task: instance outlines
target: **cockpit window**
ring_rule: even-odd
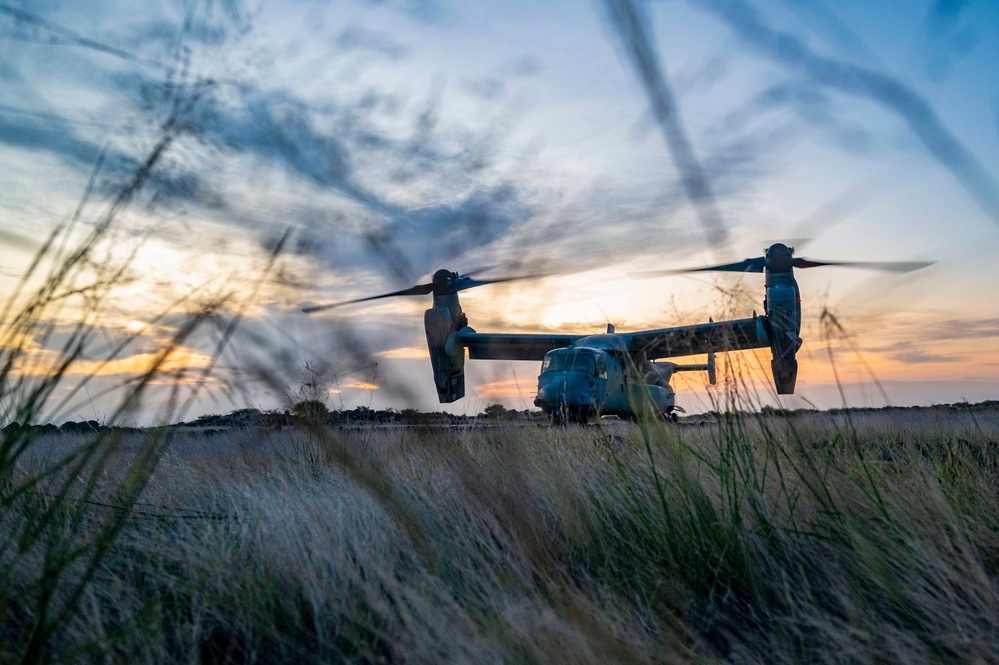
[[[544,358],[542,368],[542,373],[553,371],[563,371],[566,357],[569,352],[565,349],[559,349],[548,352]]]
[[[595,369],[595,360],[592,353],[580,351],[576,351],[567,356],[565,364],[564,371],[575,371],[589,374],[593,374]]]
[[[589,350],[579,349],[559,349],[548,352],[543,360],[542,373],[556,371],[574,371],[594,375],[603,378],[607,378],[606,362],[603,355]]]

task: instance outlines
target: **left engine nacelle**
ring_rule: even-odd
[[[457,331],[468,324],[456,301],[453,307],[439,305],[425,311],[425,329],[432,366],[435,384],[440,403],[451,403],[463,398],[465,394],[464,375],[464,347],[456,343]]]

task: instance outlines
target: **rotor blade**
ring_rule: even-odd
[[[467,271],[461,274],[464,276],[473,277],[477,274],[490,271],[498,267],[497,265],[487,265],[483,266],[478,266]]]
[[[478,280],[465,275],[459,277],[452,283],[452,291],[456,292],[467,289],[489,284],[534,279],[550,276],[557,273],[547,273],[545,274],[527,275]]]
[[[806,268],[830,266],[865,268],[902,273],[914,271],[932,265],[934,261],[900,262],[843,262],[815,261],[803,258],[793,258],[792,263],[795,268]]]
[[[433,284],[427,284],[417,285],[409,288],[394,292],[336,303],[302,308],[303,313],[312,313],[350,304],[384,298],[399,296],[427,295],[433,291]]]
[[[660,277],[671,276],[691,272],[690,270],[655,270],[643,271],[629,272],[628,276],[634,279],[651,279]]]
[[[763,272],[766,261],[764,257],[758,257],[756,258],[749,258],[736,263],[725,264],[696,268],[669,270],[647,271],[642,271],[629,273],[629,276],[636,279],[646,279],[664,276],[695,272],[710,271],[722,271],[752,273],[756,273]]]

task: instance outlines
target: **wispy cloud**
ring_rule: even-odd
[[[893,76],[878,70],[818,54],[804,41],[793,34],[772,28],[752,4],[744,0],[730,0],[726,2],[714,2],[710,0],[693,0],[692,4],[720,20],[753,52],[776,63],[787,71],[802,75],[826,89],[873,101],[896,115],[940,165],[949,171],[966,192],[995,223],[999,224],[999,184],[980,160],[956,135],[948,130],[929,101],[914,88]]]
[[[893,360],[907,364],[949,363],[953,363],[959,356],[928,353],[920,350],[913,349],[892,354],[889,357]]]

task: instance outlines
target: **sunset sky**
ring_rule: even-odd
[[[300,307],[362,297],[425,282],[438,267],[495,276],[560,272],[555,276],[462,292],[463,307],[477,331],[600,333],[609,321],[624,331],[747,316],[762,309],[762,275],[694,275],[636,282],[628,271],[688,267],[758,256],[771,241],[799,239],[797,255],[822,260],[935,261],[931,267],[904,275],[832,268],[797,271],[805,316],[797,394],[779,401],[790,408],[841,406],[840,383],[849,405],[927,404],[999,398],[999,3],[979,1],[668,0],[633,4],[676,107],[686,140],[709,181],[725,238],[715,239],[686,195],[675,160],[649,102],[657,81],[641,77],[634,56],[642,46],[615,21],[612,2],[439,2],[435,0],[253,2],[0,2],[0,285],[11,294],[49,233],[70,220],[65,242],[81,243],[165,135],[170,139],[140,189],[117,214],[80,280],[103,274],[97,264],[129,266],[94,312],[68,298],[29,330],[3,337],[26,348],[15,370],[22,379],[45,374],[79,321],[93,334],[50,407],[52,419],[107,419],[126,385],[149,366],[191,313],[209,308],[218,316],[184,340],[131,419],[151,423],[171,390],[181,383],[186,418],[245,407],[280,408],[303,394],[306,365],[320,373],[329,406],[438,410],[421,319],[430,297],[355,305],[309,316]],[[475,414],[490,402],[527,409],[536,389],[538,363],[468,362],[466,398],[446,410]],[[744,353],[726,360],[772,404],[767,356]],[[693,373],[674,378],[679,404],[691,412],[711,408],[704,375]],[[235,314],[241,321],[222,353],[216,352]],[[272,266],[268,257],[283,236],[287,238]]]

